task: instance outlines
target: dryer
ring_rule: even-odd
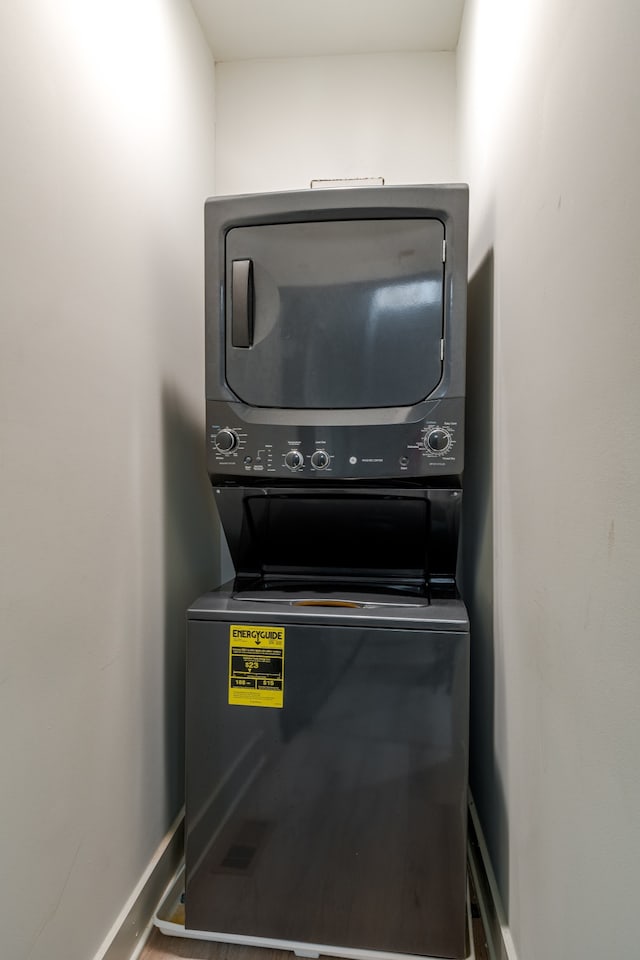
[[[210,199],[205,206],[206,371],[208,468],[212,482],[317,481],[435,481],[461,477],[463,466],[468,190],[464,184],[303,191]]]

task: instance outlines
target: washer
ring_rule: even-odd
[[[363,950],[461,958],[468,954],[465,920],[469,635],[466,611],[459,599],[435,600],[409,595],[392,586],[377,592],[306,585],[276,591],[223,589],[203,595],[188,611],[186,741],[187,745],[186,928],[276,941],[285,948],[292,942]]]

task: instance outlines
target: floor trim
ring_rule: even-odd
[[[184,807],[165,835],[144,872],[94,957],[93,960],[137,960],[153,927],[153,918],[156,908],[167,888],[173,881],[182,861],[184,849]]]
[[[469,811],[469,864],[487,939],[487,944],[491,960],[518,960],[511,932],[506,920],[504,910],[491,863],[488,850],[473,798],[469,791],[468,807]]]

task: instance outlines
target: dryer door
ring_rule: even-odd
[[[414,405],[432,393],[442,377],[441,340],[443,333],[443,224],[435,219],[323,221],[232,228],[226,236],[226,381],[239,399],[253,406],[308,409],[367,408]]]

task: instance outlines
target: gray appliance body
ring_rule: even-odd
[[[205,205],[206,363],[208,470],[213,482],[292,479],[299,482],[340,479],[366,481],[460,478],[463,468],[468,192],[465,184],[310,191],[210,199]]]
[[[468,195],[464,184],[287,193],[210,199],[205,206],[207,466],[236,573],[233,584],[196,600],[188,612],[186,716],[186,927],[195,931],[341,948],[460,958],[467,954],[466,867],[469,629],[455,581],[462,485]]]
[[[465,608],[459,600],[433,601],[387,592],[329,589],[308,584],[289,594],[286,588],[274,594],[223,589],[202,596],[189,610],[187,648],[187,738],[186,927],[196,930],[350,948],[461,958],[467,955],[465,912],[469,635]],[[283,709],[229,704],[230,632],[233,626],[284,629]],[[356,604],[347,608],[307,604],[341,602]]]

